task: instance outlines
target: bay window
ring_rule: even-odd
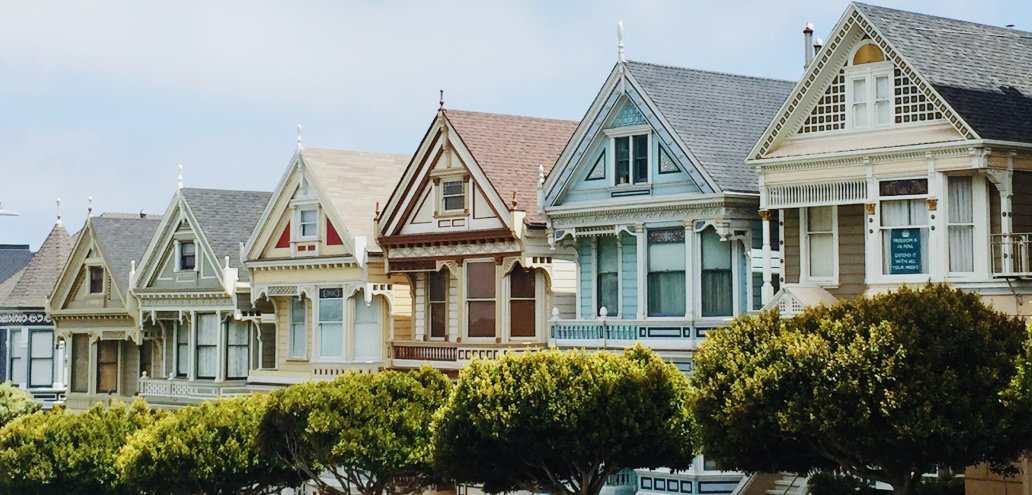
[[[880,183],[880,193],[882,198],[880,204],[883,274],[889,275],[928,274],[928,243],[929,221],[926,197],[927,193],[927,180],[923,179],[884,181]]]
[[[495,303],[496,289],[496,278],[495,274],[496,266],[492,260],[488,262],[471,262],[466,264],[467,286],[467,303],[468,337],[496,337]]]
[[[649,174],[649,143],[648,134],[637,134],[639,135],[615,137],[613,141],[615,173],[614,177],[615,185],[647,183]]]
[[[948,189],[948,204],[947,219],[949,268],[949,272],[974,272],[974,210],[972,185],[973,179],[969,176],[947,177]]]
[[[96,389],[97,393],[117,393],[118,377],[118,373],[119,341],[111,340],[102,340],[97,342],[97,382]]]
[[[597,269],[596,278],[596,303],[595,314],[598,315],[602,307],[606,308],[608,316],[617,316],[619,312],[619,277],[618,248],[614,237],[606,236],[597,239],[596,248],[596,265]]]
[[[686,308],[686,260],[684,228],[648,230],[648,252],[647,299],[649,316],[684,316]]]
[[[344,359],[343,293],[342,288],[328,288],[319,290],[319,303],[318,307],[319,319],[319,337],[318,358],[323,359],[335,359],[340,360]]]
[[[300,297],[292,297],[290,305],[290,321],[288,347],[290,359],[305,359],[307,356],[307,340],[306,307],[305,300]]]
[[[517,265],[509,275],[510,293],[510,333],[512,337],[534,337],[536,333],[536,275],[533,269],[526,269]]]
[[[807,278],[813,280],[834,280],[837,265],[835,229],[836,219],[836,206],[823,206],[821,207],[810,207],[803,210],[805,215],[804,230],[806,253],[805,257],[806,261]]]
[[[196,314],[196,378],[207,379],[212,379],[216,378],[218,352],[219,324],[217,315],[213,313]]]
[[[442,270],[437,272],[432,272],[428,274],[428,301],[430,321],[430,337],[436,339],[442,339],[446,336],[448,323],[447,295],[450,278],[449,272]]]
[[[239,379],[246,378],[249,370],[249,330],[248,323],[234,320],[230,320],[227,326],[226,358],[226,379]]]
[[[708,228],[702,232],[700,241],[701,247],[701,312],[703,317],[725,317],[733,315],[734,295],[732,264],[732,247],[730,241],[722,241],[714,228]]]

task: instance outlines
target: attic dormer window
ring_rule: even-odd
[[[94,266],[89,268],[89,294],[102,294],[104,291],[104,271],[102,267]]]
[[[442,182],[442,203],[444,211],[452,211],[463,210],[465,207],[465,192],[463,180],[450,180]]]
[[[846,70],[846,86],[849,116],[847,120],[852,129],[863,129],[888,126],[893,122],[893,65],[886,62],[883,52],[875,44],[867,43],[856,49],[851,60],[852,64]]]
[[[614,161],[614,185],[637,184],[648,182],[649,160],[649,135],[647,134],[613,137]]]
[[[318,210],[313,208],[314,209],[301,209],[299,215],[299,238],[314,238],[318,237]]]
[[[185,241],[180,243],[179,248],[179,254],[178,258],[179,262],[179,269],[182,271],[194,270],[196,266],[196,244],[192,241]]]

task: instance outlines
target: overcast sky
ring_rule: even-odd
[[[450,108],[580,120],[616,59],[616,22],[623,19],[628,59],[711,70],[796,80],[802,70],[802,27],[810,20],[824,39],[847,5],[845,0],[603,1],[580,2],[316,1],[126,1],[60,2],[0,0],[0,205],[21,215],[0,217],[0,243],[28,243],[36,250],[54,224],[56,198],[61,197],[65,226],[74,233],[85,221],[88,196],[94,197],[94,211],[163,213],[174,191],[178,164],[182,164],[187,187],[272,190],[294,150],[296,124],[302,123],[304,143],[310,147],[413,153],[435,113],[440,88]],[[1032,29],[1032,3],[1028,0],[876,0],[883,5],[990,24]]]

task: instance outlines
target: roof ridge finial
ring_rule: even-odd
[[[539,164],[538,175],[538,179],[539,185],[544,184],[545,180],[545,171],[543,165]]]
[[[88,216],[92,215],[93,205],[92,206],[93,201],[93,197],[89,195],[88,200]]]
[[[513,189],[512,194],[512,206],[513,210],[517,209],[518,204],[517,197],[517,191]]]
[[[177,189],[183,189],[184,185],[183,184],[183,165],[179,163],[178,168],[177,185]]]
[[[617,25],[618,45],[618,62],[622,63],[626,62],[623,39],[624,37],[624,26],[622,21],[618,21]]]
[[[297,123],[297,128],[296,147],[297,151],[302,151],[303,149],[302,129],[302,125]]]
[[[439,93],[439,110],[443,110],[444,108],[445,101],[444,96],[444,90],[440,88]]]
[[[56,198],[56,220],[55,224],[58,225],[63,225],[63,223],[60,206],[61,202],[61,198]]]

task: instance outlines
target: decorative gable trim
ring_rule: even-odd
[[[161,267],[160,262],[167,247],[175,243],[174,237],[179,225],[184,221],[188,223],[195,238],[197,249],[196,266],[199,270],[204,259],[211,260],[217,280],[226,292],[235,291],[235,287],[231,287],[226,277],[226,272],[228,267],[224,266],[224,261],[217,258],[197,220],[191,211],[183,195],[181,190],[177,190],[145,252],[138,267],[136,280],[137,284],[141,282],[148,283],[156,277]],[[129,288],[134,291],[138,288],[143,288],[138,286]]]
[[[808,68],[783,106],[748,156],[761,160],[780,142],[788,136],[795,135],[816,106],[821,97],[841,68],[836,64],[832,65],[832,60],[840,51],[861,41],[865,35],[884,52],[886,60],[890,61],[917,87],[919,91],[954,128],[967,139],[978,139],[978,135],[899,53],[875,28],[875,27],[854,5],[850,5],[834,30],[834,36],[828,41]]]

